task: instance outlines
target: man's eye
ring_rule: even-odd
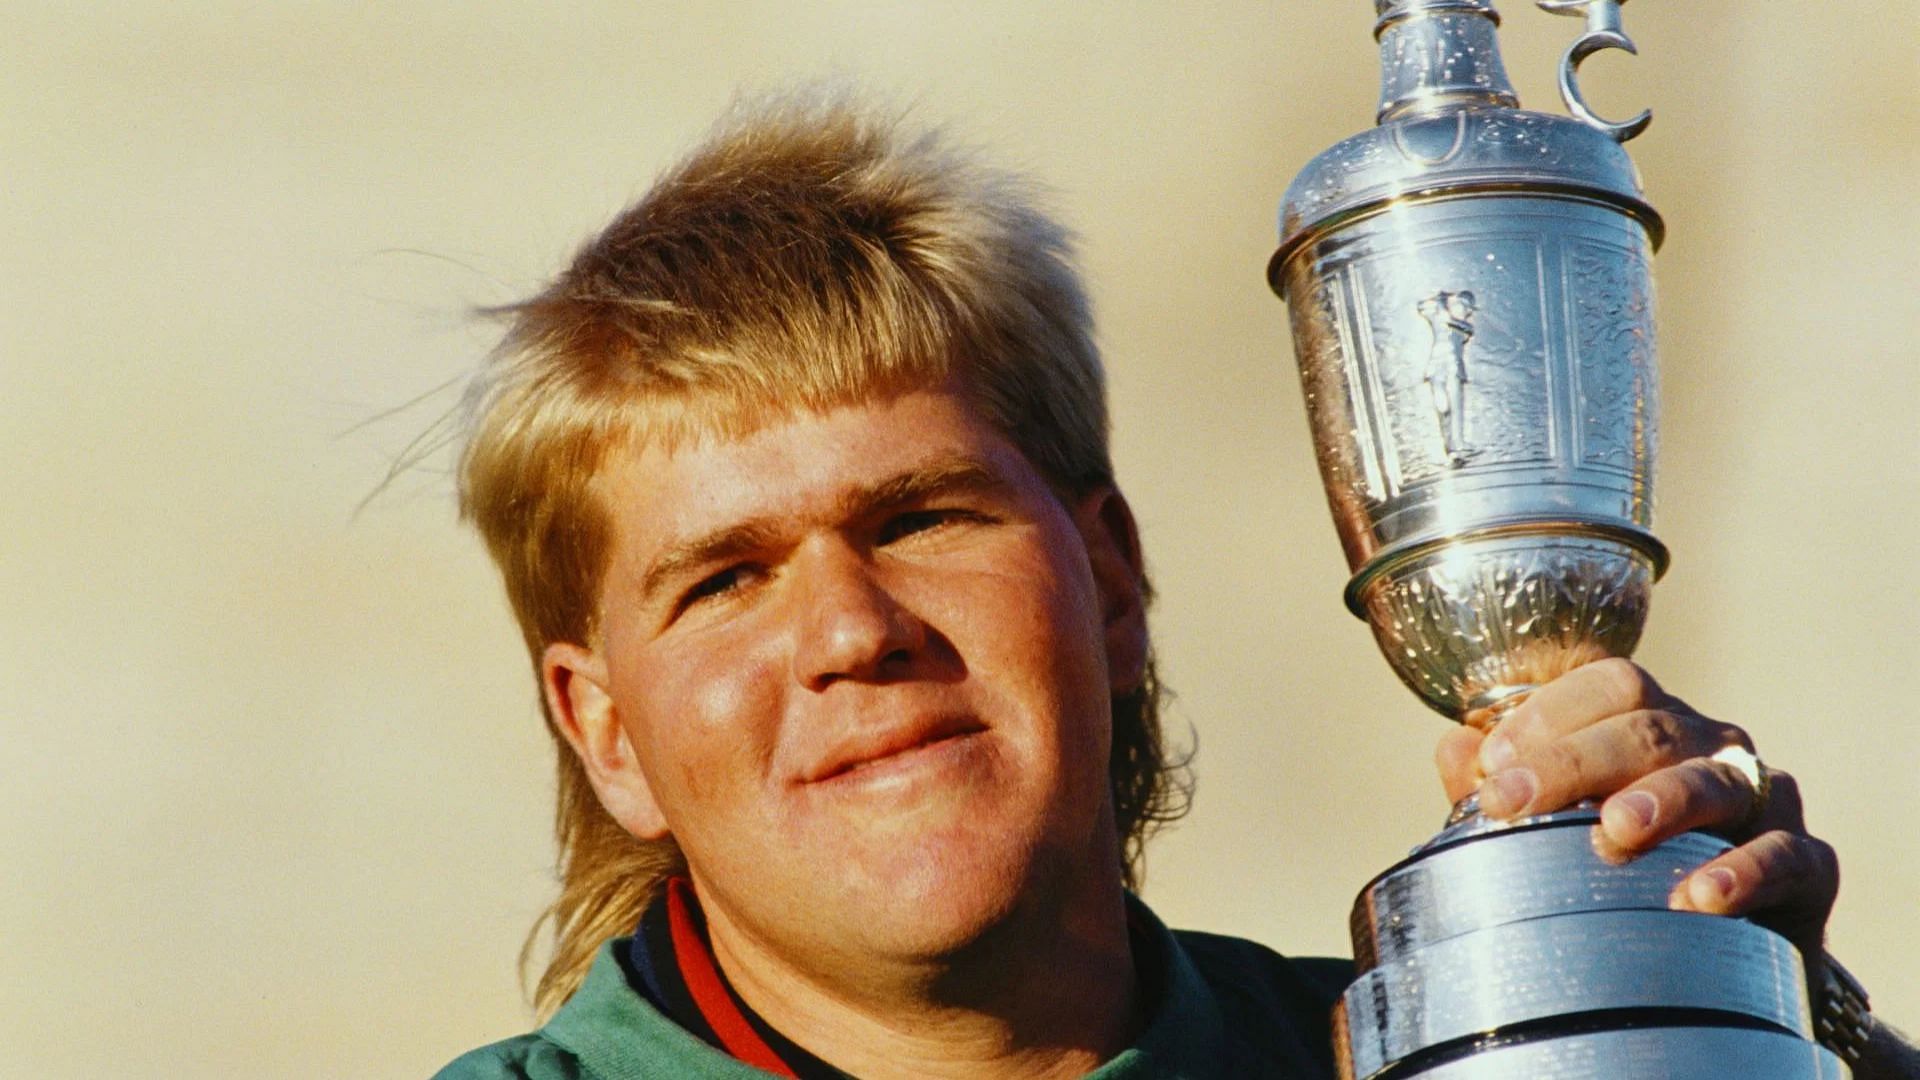
[[[975,512],[951,508],[906,511],[889,519],[880,531],[879,543],[886,544],[911,536],[958,524],[985,521],[986,517]]]
[[[750,582],[753,569],[747,565],[731,566],[698,582],[683,595],[678,606],[683,609],[705,600],[721,596],[735,591]]]

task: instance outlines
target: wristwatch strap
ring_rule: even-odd
[[[1857,1064],[1865,1053],[1873,1025],[1867,993],[1858,980],[1830,955],[1823,953],[1821,974],[1817,997],[1813,1004],[1814,1031],[1818,1042],[1839,1056],[1850,1066]]]

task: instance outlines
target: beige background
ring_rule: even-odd
[[[525,293],[705,128],[736,88],[837,72],[906,101],[1048,180],[1081,237],[1111,367],[1119,458],[1163,593],[1156,629],[1180,724],[1199,734],[1197,809],[1155,849],[1148,896],[1173,923],[1244,933],[1298,953],[1343,951],[1345,909],[1358,886],[1433,828],[1443,808],[1427,759],[1441,725],[1396,684],[1338,598],[1344,571],[1312,466],[1279,303],[1262,283],[1278,192],[1311,153],[1370,122],[1376,75],[1362,0],[1198,4],[601,4],[5,4],[1,72],[0,314],[0,684],[7,701],[0,753],[0,1070],[11,1076],[422,1076],[459,1051],[527,1024],[511,963],[522,932],[549,894],[547,752],[516,637],[477,544],[455,527],[444,458],[403,476],[356,518],[354,509],[489,341],[465,310]],[[1915,18],[1908,5],[1721,2],[1631,4],[1626,15],[1645,55],[1596,57],[1588,84],[1606,112],[1654,106],[1659,120],[1633,150],[1672,234],[1659,262],[1666,403],[1660,530],[1676,553],[1641,659],[1704,709],[1748,726],[1769,758],[1804,778],[1816,830],[1840,846],[1848,870],[1832,938],[1888,1013],[1920,1026],[1920,760],[1913,724],[1920,693],[1920,382],[1915,361]],[[1578,26],[1508,0],[1507,59],[1530,105],[1551,106],[1550,65]]]

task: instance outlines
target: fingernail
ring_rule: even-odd
[[[1479,756],[1482,772],[1490,776],[1511,766],[1516,756],[1512,741],[1504,735],[1495,733],[1483,741]]]
[[[1712,867],[1695,876],[1689,888],[1690,897],[1696,908],[1711,909],[1722,907],[1731,895],[1737,881],[1732,871],[1724,867]]]
[[[1506,817],[1516,815],[1531,803],[1537,791],[1537,780],[1531,769],[1519,768],[1504,770],[1491,776],[1482,789],[1481,804],[1483,812],[1494,817]]]
[[[1591,846],[1596,856],[1609,865],[1623,865],[1634,858],[1634,851],[1617,843],[1607,835],[1605,828],[1596,824],[1590,831]]]
[[[1615,796],[1602,806],[1602,818],[1609,832],[1618,837],[1643,833],[1652,828],[1658,819],[1659,807],[1658,800],[1646,791],[1632,791]]]

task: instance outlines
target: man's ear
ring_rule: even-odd
[[[1080,497],[1074,516],[1089,555],[1103,620],[1111,689],[1116,696],[1138,690],[1144,679],[1148,652],[1146,609],[1148,596],[1143,559],[1136,524],[1124,496],[1112,485],[1102,485]]]
[[[622,827],[639,839],[650,840],[666,836],[669,830],[638,761],[611,694],[606,665],[598,653],[575,644],[559,642],[548,645],[542,656],[542,687],[549,716],[580,761],[603,807]]]

